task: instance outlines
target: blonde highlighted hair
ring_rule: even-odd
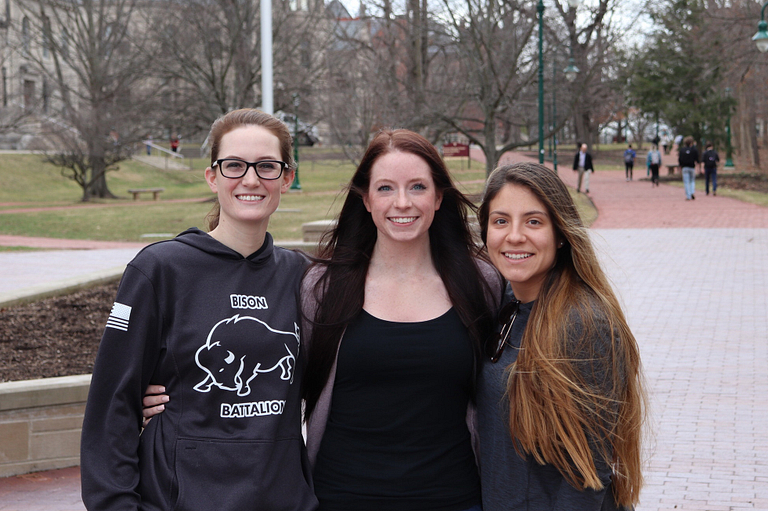
[[[605,486],[598,476],[597,465],[610,467],[612,492],[618,505],[631,506],[637,503],[643,482],[641,443],[647,400],[643,386],[639,349],[609,282],[601,268],[588,235],[566,186],[552,170],[536,163],[521,163],[497,168],[489,177],[478,216],[483,242],[487,236],[490,202],[506,184],[523,186],[535,195],[546,207],[555,227],[555,239],[564,240],[564,246],[558,250],[555,263],[545,280],[530,315],[516,362],[509,369],[507,387],[510,432],[519,450],[532,456],[539,463],[553,465],[571,485],[577,488],[600,490]],[[573,332],[573,324],[582,326]]]

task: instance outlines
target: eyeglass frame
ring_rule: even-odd
[[[498,362],[509,339],[513,327],[519,312],[521,302],[518,300],[514,300],[502,308],[499,314],[499,322],[503,324],[501,331],[496,334],[497,342],[496,350],[491,357],[491,362],[494,363]],[[510,316],[502,322],[502,317],[508,315]],[[508,307],[510,311],[505,311]]]
[[[211,163],[211,167],[218,166],[219,169],[222,176],[229,179],[239,179],[243,177],[247,174],[249,168],[253,167],[256,174],[259,179],[270,180],[278,180],[289,166],[288,163],[278,160],[261,160],[254,162],[250,162],[237,158],[224,158],[222,159],[218,159]],[[235,177],[231,177],[224,174],[221,163],[225,161],[236,161],[247,164],[245,170],[240,176]],[[260,176],[257,165],[261,163],[276,163],[280,165],[281,169],[280,173],[274,178]]]

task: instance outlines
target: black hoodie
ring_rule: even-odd
[[[275,247],[268,232],[262,249],[246,258],[197,229],[190,229],[172,240],[156,243],[142,250],[125,270],[99,349],[84,418],[81,449],[82,497],[88,509],[205,510],[312,510],[317,507],[301,432],[300,390],[304,359],[300,351],[298,291],[306,260],[298,253]],[[149,382],[163,384],[171,398],[163,413],[153,418],[140,437],[142,394]]]

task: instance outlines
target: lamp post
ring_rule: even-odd
[[[764,53],[768,51],[768,24],[765,20],[765,11],[768,6],[768,0],[763,4],[761,11],[761,19],[758,25],[758,32],[753,36],[752,40],[755,41],[757,47],[760,52]]]
[[[298,145],[299,147],[298,114],[298,109],[300,101],[298,92],[293,94],[294,106],[294,115],[295,119],[294,128],[294,159],[296,163],[295,177],[291,185],[290,189],[295,190],[301,190],[301,187],[299,179],[299,152]]]
[[[556,124],[556,62],[557,61],[553,60],[552,71],[552,107],[551,114],[550,131],[554,132]],[[550,148],[554,145],[554,150],[552,154],[552,158],[554,170],[557,171],[557,141],[556,134],[553,133],[553,135],[550,139]]]
[[[726,142],[726,161],[723,168],[734,168],[732,157],[731,132],[731,122],[730,105],[727,107],[729,108],[727,121],[726,128],[726,133],[727,137]],[[725,89],[726,95],[730,97],[731,89],[728,87]],[[765,4],[768,5],[768,2]]]
[[[539,154],[539,163],[544,164],[544,98],[543,69],[543,21],[544,7],[543,0],[538,0],[537,11],[539,18],[539,33],[538,48],[539,52],[538,75],[538,122]]]

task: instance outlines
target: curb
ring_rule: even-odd
[[[8,293],[0,293],[0,307],[6,307],[33,302],[45,298],[58,296],[93,287],[118,280],[122,275],[125,270],[126,265],[95,272],[88,274],[22,289]]]

